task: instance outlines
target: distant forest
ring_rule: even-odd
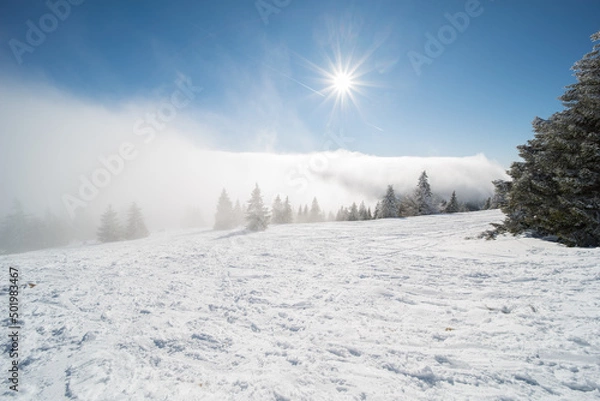
[[[214,225],[214,230],[225,230],[243,226],[252,231],[264,230],[271,224],[313,223],[331,221],[360,221],[387,218],[393,218],[442,213],[453,213],[498,208],[503,199],[500,192],[484,201],[477,203],[461,201],[459,196],[454,191],[448,200],[434,193],[429,184],[427,173],[423,171],[412,194],[396,195],[392,185],[388,186],[382,197],[373,208],[367,207],[364,201],[341,206],[335,211],[323,211],[316,196],[310,204],[293,206],[287,197],[276,196],[270,208],[265,206],[257,184],[248,202],[240,203],[239,199],[233,204],[224,188],[218,199]],[[141,208],[135,203],[131,204],[125,217],[121,222],[113,206],[109,205],[101,217],[99,224],[88,221],[62,219],[48,210],[42,218],[26,213],[19,201],[15,201],[12,210],[2,221],[0,228],[0,253],[16,253],[48,248],[64,246],[72,242],[89,240],[94,238],[100,242],[109,242],[142,238],[149,235]],[[183,212],[181,226],[186,228],[203,226],[202,212],[197,208],[192,207]],[[90,232],[89,226],[97,227],[96,232]]]

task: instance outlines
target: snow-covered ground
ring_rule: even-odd
[[[574,249],[536,239],[504,237],[492,242],[474,238],[502,215],[498,211],[390,220],[275,226],[263,233],[196,231],[157,233],[144,240],[101,245],[88,245],[0,257],[0,302],[3,336],[8,333],[8,266],[20,268],[21,323],[19,400],[402,400],[588,400],[600,398],[600,249]],[[0,398],[14,395],[4,378]],[[10,360],[5,349],[1,362],[6,378]]]

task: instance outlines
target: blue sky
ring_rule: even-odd
[[[185,75],[204,89],[187,111],[199,119],[213,116],[218,133],[208,141],[212,148],[234,151],[261,150],[298,153],[323,150],[325,132],[333,130],[350,139],[343,145],[350,150],[380,156],[467,156],[481,153],[507,167],[518,156],[515,147],[532,137],[530,122],[537,116],[546,117],[562,107],[556,98],[562,94],[564,86],[574,81],[569,67],[592,47],[589,36],[600,28],[600,2],[593,0],[559,1],[482,0],[478,5],[471,1],[399,1],[263,0],[278,11],[262,17],[253,0],[205,1],[86,1],[71,7],[69,15],[54,28],[40,45],[16,57],[9,43],[12,38],[25,43],[28,19],[38,25],[49,9],[44,1],[4,1],[0,6],[0,67],[4,79],[22,83],[42,82],[63,92],[99,103],[109,109],[134,99],[155,98],[169,94],[178,76]],[[477,11],[464,30],[446,38],[447,45],[416,72],[408,54],[426,55],[427,34],[437,37],[440,31],[452,35],[446,13],[454,15],[470,7]],[[341,94],[346,106],[336,105],[335,96],[325,97],[331,82],[326,73],[333,73],[331,65],[339,60],[351,67],[358,66],[349,91]],[[202,133],[188,132],[190,138]]]

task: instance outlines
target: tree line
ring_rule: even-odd
[[[15,200],[11,210],[0,224],[0,254],[9,253],[17,253],[68,245],[71,241],[83,238],[77,225],[57,216],[48,209],[43,218],[26,213],[20,201]],[[96,233],[97,239],[101,242],[107,242],[136,239],[145,237],[149,235],[141,210],[134,202],[129,208],[126,220],[122,225],[115,210],[110,205],[101,218],[101,223]]]
[[[483,203],[477,204],[460,202],[454,190],[448,201],[434,194],[431,189],[426,171],[422,171],[417,186],[412,194],[401,196],[396,195],[392,185],[388,186],[384,195],[377,203],[373,212],[362,200],[358,206],[355,202],[348,207],[342,205],[334,216],[332,211],[327,214],[322,210],[316,196],[310,205],[299,206],[295,214],[288,197],[283,200],[281,196],[277,195],[270,209],[265,206],[258,184],[257,183],[246,205],[242,205],[237,199],[234,205],[225,188],[221,193],[218,200],[214,226],[214,230],[223,230],[235,228],[246,224],[246,228],[252,231],[264,230],[271,224],[311,223],[329,221],[360,221],[378,219],[404,217],[443,213],[453,213],[498,208],[502,200],[502,192],[498,192]]]

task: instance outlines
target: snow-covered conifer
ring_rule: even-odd
[[[379,218],[396,218],[400,216],[398,216],[399,204],[392,185],[388,185],[388,187],[385,195],[379,204],[380,209],[379,212]]]
[[[101,217],[101,224],[98,230],[97,235],[99,242],[113,242],[121,240],[122,236],[122,229],[118,219],[116,211],[112,207],[112,205],[109,205],[106,210]]]
[[[308,217],[308,221],[313,222],[319,222],[323,221],[323,216],[318,202],[316,197],[314,197],[312,203],[309,216]]]
[[[348,217],[348,221],[358,221],[360,218],[360,216],[358,208],[356,204],[357,203],[353,203],[350,208],[349,210]]]
[[[573,246],[600,246],[600,43],[596,43],[591,52],[587,54],[573,66],[576,82],[568,87],[561,99],[565,108],[546,119],[536,118],[533,122],[534,138],[517,148],[523,161],[513,163],[508,173],[512,178],[502,210],[507,216],[503,227],[514,234],[529,230],[541,235],[553,235],[565,244]],[[600,41],[600,31],[592,35],[592,41]]]
[[[265,207],[258,184],[256,184],[248,204],[246,214],[246,228],[251,231],[264,231],[268,227],[270,220],[270,216],[267,207]]]
[[[272,205],[271,222],[274,224],[282,224],[284,220],[284,205],[279,195],[277,195]]]
[[[417,210],[416,211],[418,215],[427,215],[436,213],[437,209],[434,204],[430,185],[428,181],[428,177],[426,171],[423,171],[420,176],[416,190],[415,189],[414,199],[416,203]]]
[[[283,209],[282,224],[289,224],[293,223],[293,210],[290,202],[288,197],[287,196],[283,205]]]
[[[445,213],[454,213],[459,212],[460,208],[460,206],[457,200],[456,194],[454,190],[449,201],[445,206],[445,208],[443,209]]]
[[[141,210],[135,202],[129,207],[127,226],[125,232],[125,237],[130,240],[143,238],[148,236],[149,234],[148,230],[145,224]]]
[[[217,207],[217,211],[215,215],[215,219],[214,230],[224,230],[234,228],[236,225],[233,207],[232,203],[225,189],[223,189],[218,201]]]
[[[365,205],[364,201],[361,201],[358,212],[359,214],[359,220],[369,220],[369,219],[366,206]]]

